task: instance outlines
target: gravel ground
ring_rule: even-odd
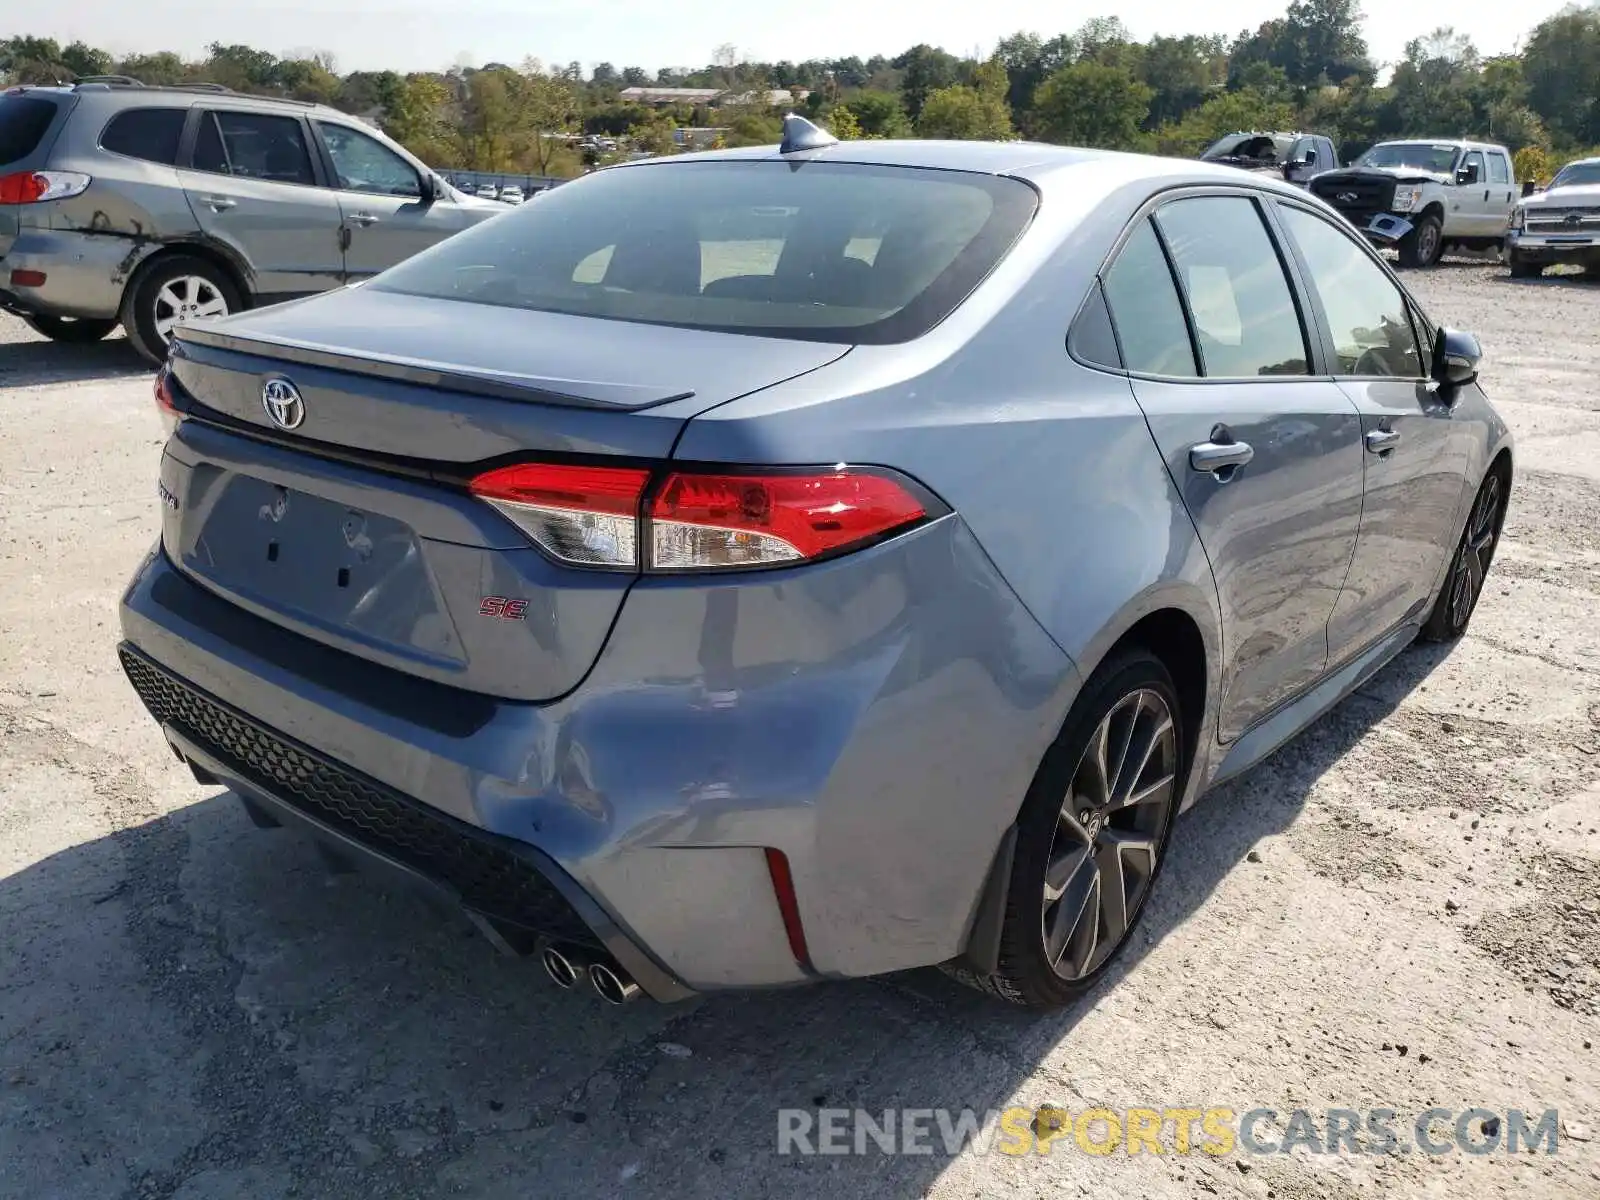
[[[1502,270],[1454,263],[1413,280],[1434,315],[1482,336],[1488,385],[1519,436],[1519,472],[1502,551],[1469,638],[1451,650],[1412,650],[1293,745],[1186,816],[1135,954],[1081,1006],[1044,1019],[1011,1013],[928,972],[809,990],[614,1010],[550,986],[534,965],[500,959],[459,921],[361,876],[327,875],[312,847],[287,834],[257,832],[228,794],[195,786],[136,704],[113,659],[116,596],[158,526],[153,482],[161,437],[144,372],[120,340],[89,348],[52,347],[0,316],[0,1143],[0,1196],[35,1197],[706,1196],[1198,1196],[1310,1198],[1600,1196],[1600,639],[1600,290],[1567,279],[1513,284]],[[1556,1155],[1088,1155],[1063,1142],[1048,1156],[781,1157],[775,1153],[778,1107],[995,1108],[1011,1104],[1256,1107],[1561,1110],[1565,1129]]]

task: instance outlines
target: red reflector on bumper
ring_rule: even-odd
[[[12,286],[23,287],[39,287],[45,284],[47,277],[46,272],[29,269],[15,269],[10,272],[10,282]]]

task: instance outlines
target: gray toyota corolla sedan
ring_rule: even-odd
[[[161,464],[162,536],[125,593],[121,658],[133,686],[200,781],[230,786],[259,824],[306,828],[334,849],[442,889],[505,949],[541,955],[552,976],[617,1001],[882,973],[931,963],[1018,1005],[1062,1005],[1097,980],[1127,941],[1156,882],[1178,812],[1291,737],[1414,641],[1462,634],[1495,550],[1513,477],[1509,435],[1477,385],[1477,342],[1436,325],[1345,221],[1304,191],[1222,166],[1016,143],[836,142],[791,118],[786,146],[677,157],[603,170],[348,289],[181,329],[155,394],[172,431]]]

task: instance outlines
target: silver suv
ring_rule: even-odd
[[[507,210],[463,195],[377,130],[327,106],[235,94],[218,86],[149,87],[127,78],[101,78],[65,87],[15,87],[0,94],[0,307],[15,312],[43,335],[64,342],[95,342],[122,323],[134,348],[152,360],[164,359],[172,329],[182,322],[327,290],[371,275],[460,230]]]

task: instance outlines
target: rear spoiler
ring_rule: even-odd
[[[583,408],[637,410],[694,397],[694,390],[667,386],[557,379],[519,373],[488,371],[463,364],[447,363],[390,355],[355,354],[330,346],[257,334],[248,337],[225,330],[196,326],[180,326],[174,333],[173,354],[184,355],[186,346],[216,349],[455,392],[494,398]]]

